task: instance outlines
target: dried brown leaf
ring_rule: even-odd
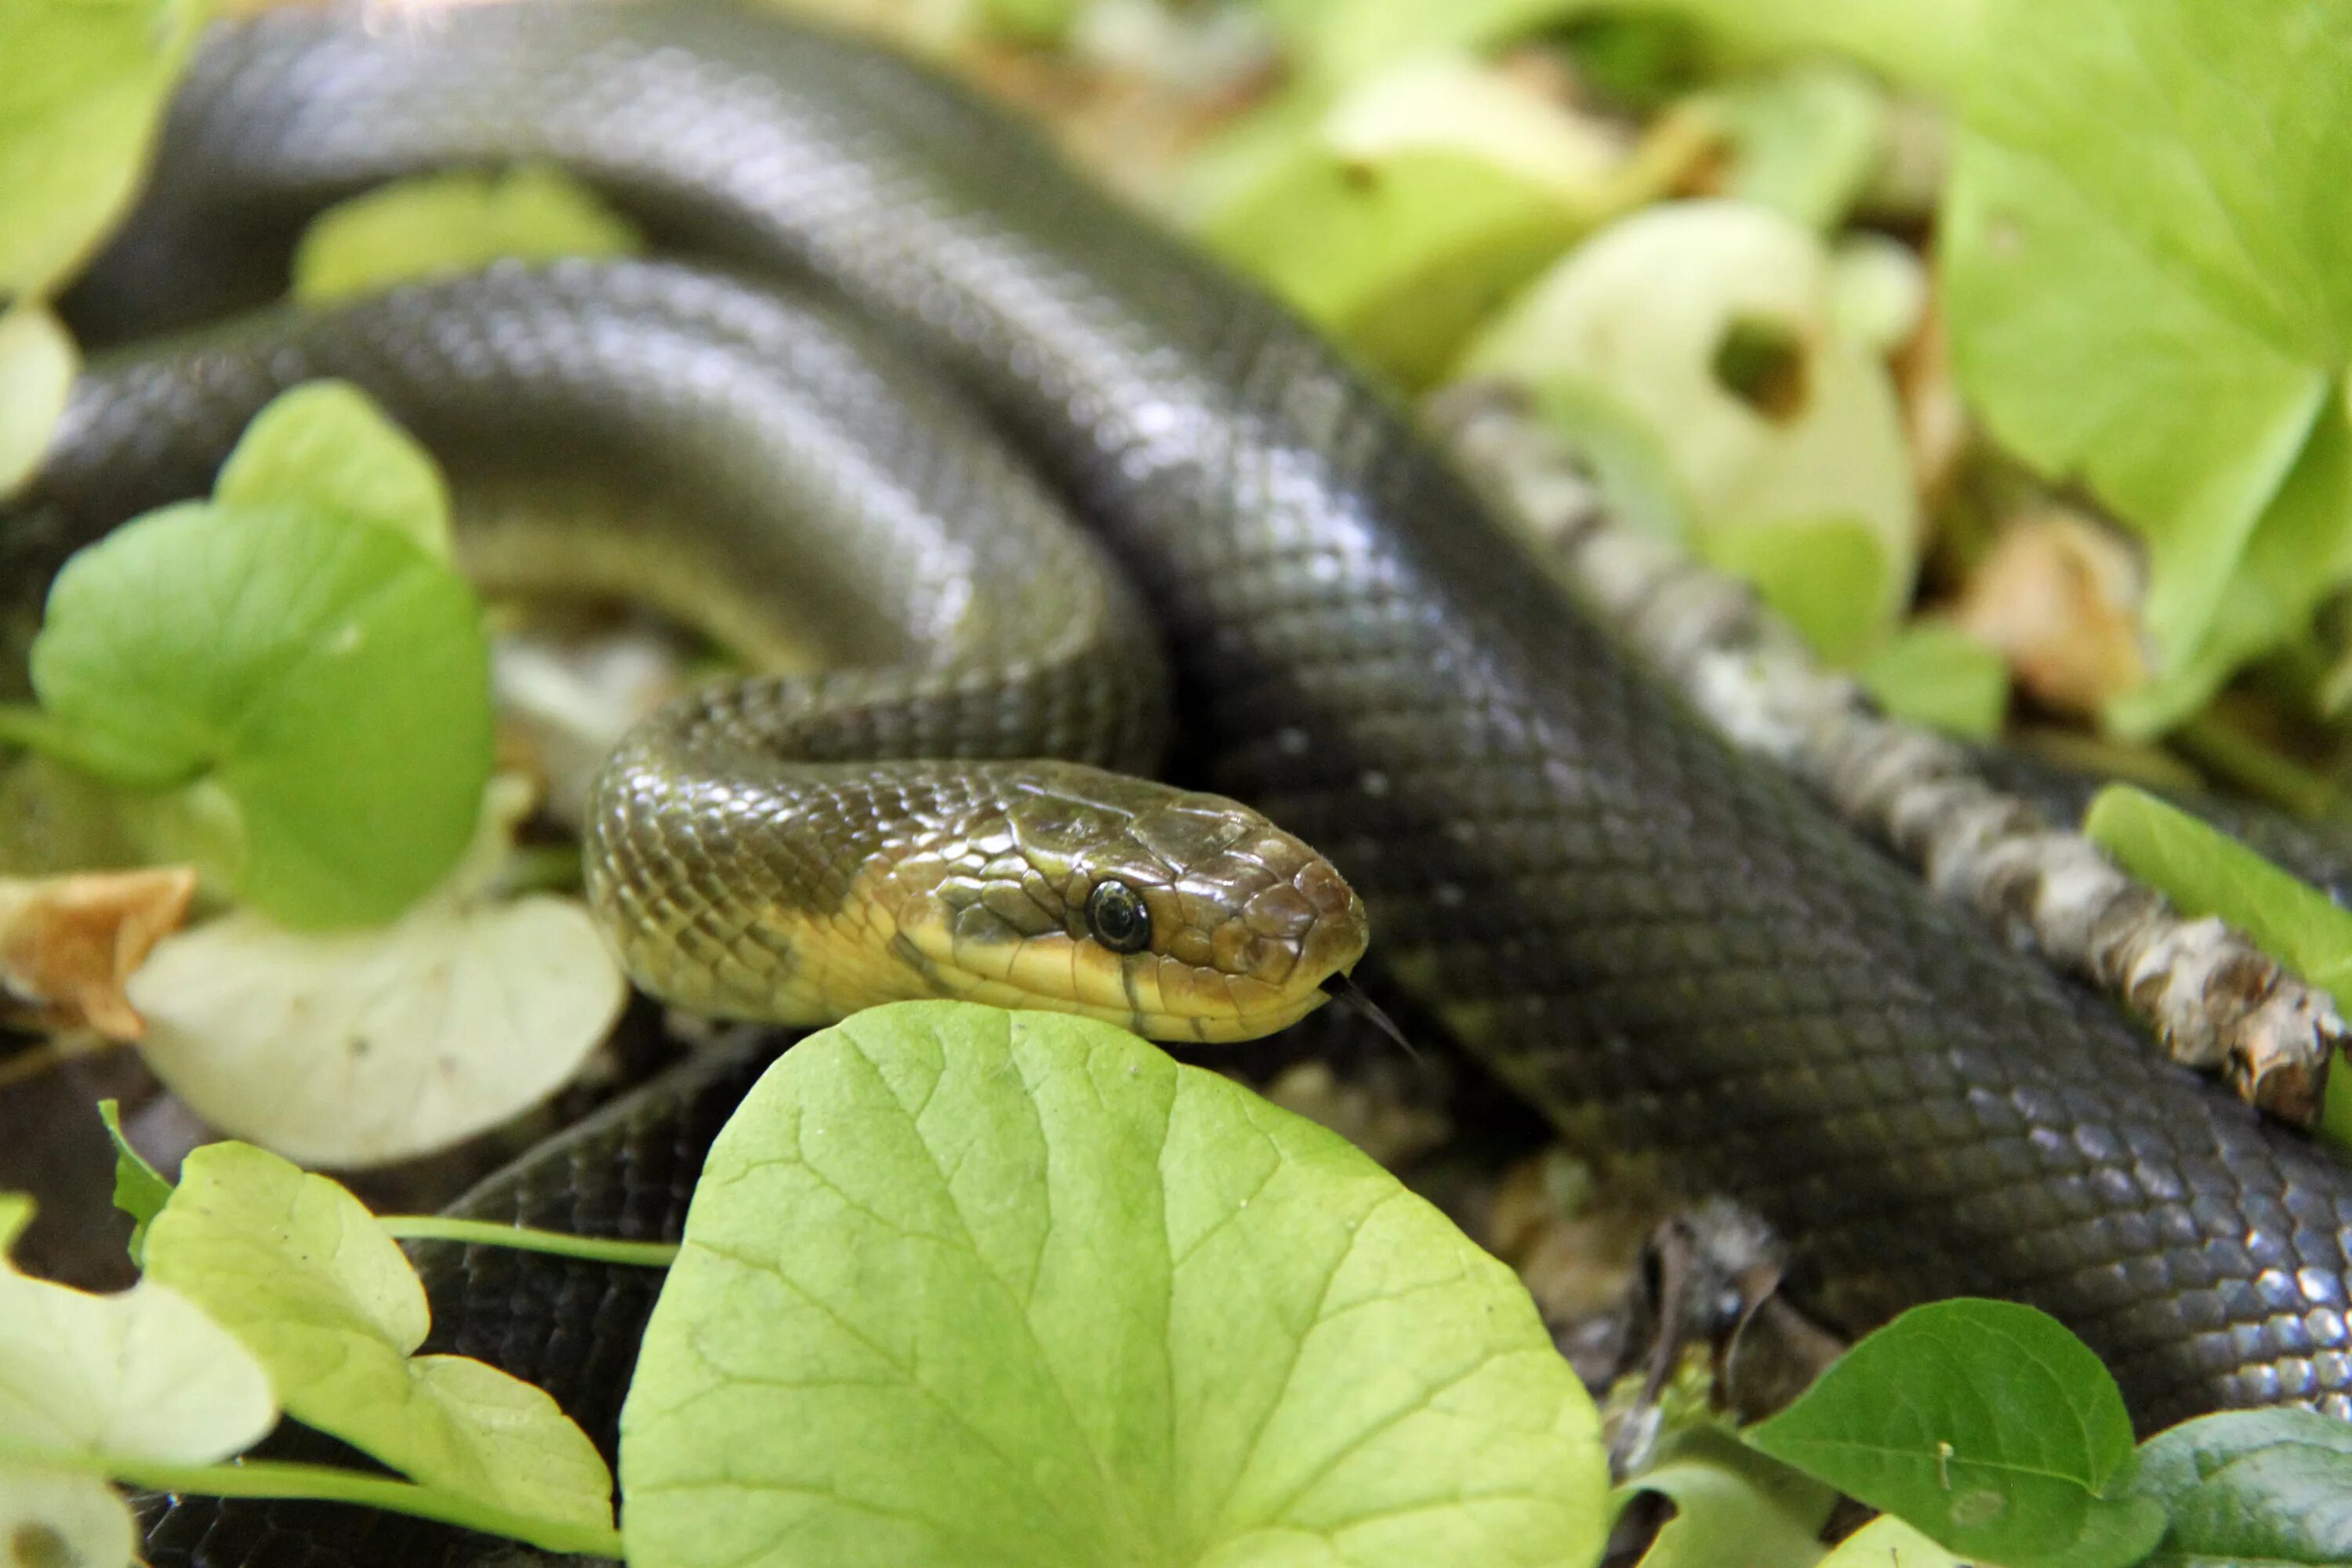
[[[2076,512],[2053,508],[2017,518],[2002,532],[1964,588],[1955,617],[1962,629],[2003,653],[2022,689],[2051,710],[2094,716],[2115,698],[2145,683],[2148,670],[2137,625],[2144,588],[2140,566],[2129,545],[2112,531]]]
[[[196,874],[186,867],[129,871],[81,873],[30,879],[0,879],[0,985],[15,1006],[48,1029],[90,1028],[113,1040],[135,1040],[144,1033],[144,1022],[125,994],[125,984],[161,938],[184,923],[196,888]]]
[[[1904,422],[1923,509],[1933,510],[1950,496],[1974,433],[1954,375],[1943,317],[1940,279],[1934,279],[1928,307],[1922,311],[1919,330],[1895,357],[1894,367],[1904,412]]]

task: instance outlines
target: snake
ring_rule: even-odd
[[[1322,931],[1318,956],[1234,944],[1213,1013],[1307,1008],[1370,928],[1368,973],[1572,1141],[1749,1205],[1791,1241],[1789,1289],[1828,1324],[1856,1333],[1926,1300],[1979,1293],[2041,1306],[2098,1351],[2144,1431],[2215,1408],[2301,1405],[2352,1417],[2352,1174],[2330,1153],[2166,1060],[2117,1010],[1947,905],[1779,771],[1738,752],[1648,672],[1458,476],[1394,398],[1284,306],[1076,172],[1034,132],[921,62],[819,25],[703,1],[517,0],[403,20],[343,10],[273,12],[215,27],[178,90],[146,195],[68,305],[102,352],[79,390],[35,504],[90,528],[152,500],[195,493],[253,409],[293,380],[338,374],[373,391],[439,452],[551,444],[572,469],[648,460],[723,515],[686,545],[716,599],[766,587],[747,518],[841,521],[824,490],[861,490],[904,531],[909,486],[952,511],[1073,512],[1125,584],[1075,618],[1119,625],[1148,605],[1174,729],[1163,760],[1189,857],[1278,844],[1264,927]],[[729,785],[677,782],[826,689],[814,761],[855,739],[921,771],[933,741],[977,741],[986,761],[1084,736],[1072,766],[1123,768],[1152,751],[1151,721],[1092,682],[1103,666],[1155,655],[970,626],[914,664],[703,697],[622,751],[595,811],[611,847],[704,832],[749,857],[750,816],[713,826]],[[336,199],[417,172],[546,162],[570,170],[640,223],[663,259],[500,268],[337,307],[278,309],[218,330],[196,322],[280,294],[301,225]],[[542,1382],[605,1444],[652,1288],[615,1268],[423,1246],[436,1341]],[[690,1068],[536,1152],[467,1201],[467,1212],[623,1234],[675,1237],[701,1154],[751,1068]],[[1147,843],[1144,866],[1084,849],[1080,832],[1026,865],[1053,897],[972,894],[972,949],[1006,949],[994,921],[1117,951],[1139,909],[1173,942],[1187,876]],[[151,1513],[150,1560],[214,1563],[436,1557],[405,1525],[308,1506],[177,1500]],[[822,468],[814,502],[761,497],[784,460],[764,452],[807,334],[861,342],[857,363],[916,371],[804,373],[831,422],[796,449]],[[892,825],[837,828],[856,852],[819,868],[761,864],[803,931],[876,855],[919,841],[917,799],[962,799],[928,770]],[[686,941],[707,914],[649,900],[641,970],[681,964],[734,995],[784,942]],[[900,609],[956,602],[976,555],[941,579],[885,539],[825,546],[901,579]],[[1015,855],[1016,829],[984,826],[961,868],[923,867],[908,898]],[[1153,1012],[1106,963],[1088,1005],[1122,1022]],[[1152,812],[1092,774],[1067,794],[1129,822]],[[1135,907],[1092,925],[1083,905],[1112,881]],[[1263,813],[1221,847],[1227,800]],[[954,942],[876,963],[940,967]]]
[[[409,290],[299,323],[265,318],[153,349],[89,377],[44,479],[43,501],[89,534],[216,468],[222,439],[283,388],[322,378],[357,382],[448,458],[468,506],[459,533],[466,564],[485,586],[619,593],[717,635],[757,662],[820,663],[821,670],[707,683],[631,731],[597,773],[582,824],[586,894],[625,968],[647,993],[706,1016],[814,1026],[887,1001],[941,996],[1093,1016],[1155,1038],[1212,1044],[1273,1033],[1321,1005],[1367,946],[1364,907],[1327,859],[1240,802],[1153,781],[1168,708],[1160,658],[1137,595],[1015,453],[914,359],[842,310],[704,269],[655,265],[562,267]],[[611,382],[549,373],[556,350],[627,363],[625,403]],[[562,479],[584,448],[599,452],[597,494]]]

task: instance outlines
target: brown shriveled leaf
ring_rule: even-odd
[[[183,924],[197,885],[194,870],[183,867],[118,872],[89,872],[31,879],[0,879],[0,984],[7,994],[0,1004],[27,1013],[43,1026],[57,1029],[90,1028],[113,1040],[135,1040],[144,1033],[145,1022],[126,995],[125,984],[160,939]]]
[[[1931,279],[1930,305],[1922,311],[1919,329],[1892,359],[1922,506],[1930,510],[1943,501],[1950,493],[1975,432],[1955,380],[1941,306],[1935,297],[1940,286]]]
[[[2145,683],[2148,670],[2137,617],[2145,592],[2144,575],[2131,548],[2117,534],[2077,512],[2054,506],[2012,520],[1967,584],[1954,616],[1961,629],[2004,655],[2021,688],[2053,710],[2093,716],[2113,699]]]

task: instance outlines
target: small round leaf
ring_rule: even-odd
[[[544,1391],[479,1362],[454,1355],[414,1356],[431,1322],[419,1279],[396,1243],[347,1189],[248,1144],[215,1143],[191,1152],[171,1198],[148,1228],[147,1273],[195,1300],[259,1358],[288,1414],[354,1445],[419,1482],[517,1513],[562,1523],[610,1524],[610,1476],[593,1445]]]
[[[2306,1410],[2231,1411],[2190,1421],[2157,1436],[2143,1447],[2133,1490],[2164,1504],[2171,1525],[2149,1562],[2150,1568],[2214,1568],[2226,1563],[2320,1565],[2352,1562],[2352,1426]]]
[[[356,195],[320,213],[301,237],[292,263],[292,290],[298,300],[322,302],[377,291],[405,280],[477,269],[499,258],[549,259],[569,256],[628,255],[644,249],[644,238],[633,224],[605,205],[593,191],[553,165],[528,165],[494,174],[467,171],[415,176]]]
[[[2134,1431],[2115,1382],[2093,1352],[2050,1317],[2027,1306],[1960,1299],[1914,1309],[1853,1348],[1789,1409],[1745,1434],[1754,1447],[1907,1522],[1965,1557],[1981,1557],[2012,1567],[2119,1568],[2144,1556],[2164,1529],[2164,1510],[2147,1499],[2122,1494],[2134,1458]]]
[[[116,1295],[95,1295],[16,1272],[4,1255],[32,1214],[28,1200],[0,1194],[0,1443],[80,1457],[181,1464],[208,1463],[238,1452],[267,1434],[278,1415],[263,1369],[231,1334],[184,1295],[152,1279]],[[87,1524],[96,1517],[62,1493],[41,1494]],[[23,1492],[0,1497],[0,1509],[34,1506]]]
[[[278,395],[255,416],[218,476],[215,499],[229,504],[304,504],[395,528],[439,561],[450,557],[450,505],[446,482],[431,455],[355,386],[331,380],[302,384]]]
[[[1622,1492],[1654,1491],[1670,1500],[1675,1510],[1642,1559],[1641,1568],[1717,1568],[1735,1561],[1743,1568],[1813,1568],[1826,1552],[1820,1539],[1838,1499],[1830,1489],[1742,1444],[1717,1427],[1694,1426],[1656,1464],[1628,1479]]]
[[[42,705],[68,736],[74,759],[118,783],[155,788],[207,780],[233,804],[243,828],[238,892],[287,924],[307,927],[373,923],[395,914],[446,874],[469,842],[490,765],[492,744],[488,650],[477,599],[464,580],[397,531],[316,509],[189,504],[149,514],[78,553],[58,577],[30,661]]]

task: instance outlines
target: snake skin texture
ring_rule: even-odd
[[[1795,1242],[1800,1292],[1832,1322],[1859,1331],[1916,1301],[1963,1291],[2026,1300],[2058,1315],[2108,1360],[2144,1428],[2215,1407],[2302,1403],[2352,1416],[2346,1294],[2352,1247],[2352,1176],[2335,1159],[2158,1058],[2121,1016],[2001,944],[1835,823],[1789,780],[1736,754],[1633,661],[1483,510],[1394,406],[1282,309],[1093,190],[1002,115],[887,50],[713,5],[526,4],[458,9],[375,36],[347,16],[284,13],[223,29],[202,56],[165,132],[154,192],[79,304],[136,331],[194,299],[227,300],[323,201],[420,168],[549,157],[602,186],[665,244],[821,282],[942,367],[1011,430],[1122,561],[1157,613],[1176,670],[1179,777],[1244,798],[1324,849],[1367,900],[1386,974],[1578,1142],[1658,1158],[1690,1184],[1746,1199]]]

